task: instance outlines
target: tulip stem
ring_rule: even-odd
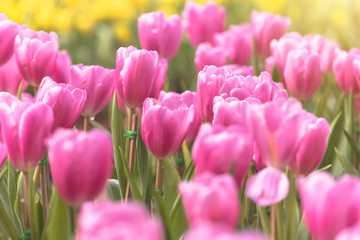
[[[276,238],[276,204],[273,204],[271,207],[271,240],[275,240]]]
[[[43,212],[44,222],[46,222],[48,210],[49,202],[49,189],[48,184],[49,168],[48,164],[46,164],[41,166],[40,165],[41,170],[40,183],[42,196],[43,206]]]
[[[24,198],[24,202],[22,210],[23,212],[23,219],[24,229],[28,229],[30,228],[29,219],[29,203],[28,188],[29,184],[28,179],[28,173],[27,171],[23,171],[23,182]]]
[[[177,153],[177,157],[179,157],[175,160],[176,166],[177,171],[180,177],[181,178],[182,178],[185,172],[185,166],[184,157],[182,156],[183,152],[182,154],[182,149],[180,148]]]
[[[161,194],[159,195],[163,195],[163,182],[164,172],[163,161],[162,159],[158,159],[157,162],[156,180],[155,185],[155,191],[157,191]]]
[[[84,117],[84,120],[83,129],[85,132],[88,131],[89,127],[88,129],[89,123],[89,117]]]
[[[136,146],[136,137],[130,137],[129,140],[129,167],[131,174],[133,174],[135,162]],[[131,120],[131,132],[137,132],[138,126],[138,117],[139,117],[137,113],[133,113],[133,111],[131,111],[131,116],[130,114]],[[130,184],[128,180],[127,182],[125,198],[125,202],[131,197],[131,193]]]

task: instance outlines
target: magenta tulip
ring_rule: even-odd
[[[316,240],[323,240],[334,239],[341,230],[351,227],[358,223],[360,219],[360,206],[359,202],[360,194],[360,182],[358,178],[353,176],[345,175],[336,181],[328,172],[316,172],[307,177],[298,181],[298,185],[302,208],[304,215],[305,222],[310,233]]]
[[[231,126],[226,128],[221,126],[212,126],[208,123],[201,126],[201,128],[193,146],[192,153],[197,174],[202,174],[206,172],[211,172],[215,174],[222,174],[233,170],[235,179],[239,188],[241,187],[242,181],[248,170],[253,154],[253,144],[251,135],[241,128],[237,126]]]
[[[207,42],[198,45],[196,50],[195,59],[195,64],[198,72],[202,70],[206,65],[213,65],[219,67],[227,64],[227,57],[225,52],[223,48],[221,47],[212,46],[212,44]]]
[[[200,4],[189,1],[185,2],[185,7],[182,13],[183,22],[183,26],[185,30],[192,45],[197,46],[203,42],[212,42],[215,33],[223,32],[225,25],[225,9],[218,7],[216,3],[212,2],[208,2],[205,6]]]
[[[52,124],[54,120],[52,110],[48,105],[41,103],[37,103],[33,104],[29,102],[21,102],[11,95],[9,94],[5,101],[1,101],[0,106],[0,112],[1,130],[3,141],[5,142],[10,161],[14,165],[16,169],[23,171],[27,171],[31,168],[35,167],[45,154],[46,149],[44,141],[50,134]]]
[[[59,52],[57,57],[56,66],[51,76],[51,79],[58,83],[70,83],[71,75],[71,71],[72,61],[67,51],[64,50]]]
[[[22,90],[25,90],[27,86],[27,82],[24,81],[21,74],[19,70],[14,56],[7,61],[4,65],[0,66],[0,91],[5,91],[10,93],[13,95],[17,95],[19,88],[19,87],[22,82]]]
[[[170,60],[174,57],[180,46],[181,41],[182,37],[182,29],[180,16],[176,15],[170,16],[167,20],[164,12],[158,11],[160,12],[153,12],[141,15],[138,19],[138,33],[141,46],[145,49],[157,51],[160,57],[165,59]]]
[[[14,22],[7,19],[6,15],[1,13],[0,16],[0,43],[1,41],[0,48],[0,66],[7,62],[11,57],[13,55],[15,38],[18,33],[20,30],[20,28],[18,24]]]
[[[72,66],[71,71],[71,83],[74,87],[86,90],[87,95],[85,104],[82,113],[83,116],[88,117],[93,117],[102,110],[106,107],[114,93],[114,70],[109,69],[94,65],[95,66],[84,66],[81,64]]]
[[[26,29],[21,31],[16,37],[15,42],[14,54],[21,73],[25,81],[26,81],[31,85],[38,87],[45,76],[49,76],[53,73],[56,66],[59,45],[57,36],[55,32],[48,33],[41,31],[37,32],[30,29]]]
[[[160,92],[163,90],[166,78],[167,69],[168,67],[168,63],[166,59],[160,59],[159,62],[159,66],[157,74],[152,90],[149,95],[149,97],[153,98],[158,99],[159,97]]]
[[[333,70],[338,84],[341,90],[349,94],[351,89],[356,94],[360,92],[360,63],[359,65],[360,57],[360,49],[353,48],[348,52],[343,51],[339,50],[335,59],[333,63]]]
[[[233,178],[227,174],[217,176],[210,173],[205,173],[195,177],[192,181],[180,183],[179,188],[185,211],[191,226],[195,227],[205,223],[211,223],[222,224],[232,229],[236,226],[240,213],[240,202],[238,198],[237,186]]]
[[[152,98],[147,98],[144,102],[142,110],[141,129],[144,142],[149,151],[158,158],[161,159],[168,157],[175,153],[181,146],[187,135],[191,126],[192,121],[194,121],[194,104],[188,107],[185,101],[176,97],[172,97],[159,102]]]
[[[160,240],[164,239],[162,228],[160,221],[151,217],[143,206],[137,203],[126,204],[122,202],[115,202],[105,201],[97,204],[89,202],[83,205],[80,212],[77,223],[77,227],[76,240],[114,240],[118,239],[125,240],[132,240],[136,239],[149,240]]]
[[[118,48],[116,56],[116,67],[115,72],[116,90],[124,103],[129,107],[134,108],[142,106],[145,99],[153,93],[153,88],[156,83],[159,69],[159,58],[157,52],[144,50],[138,50],[134,47],[131,46],[127,48]]]
[[[74,126],[80,116],[86,101],[86,91],[78,88],[74,88],[72,85],[61,83],[57,83],[53,81],[50,77],[45,77],[42,82],[37,92],[36,101],[48,104],[52,108],[54,115],[54,120],[53,124],[52,129],[53,130],[59,127],[70,128]]]
[[[113,168],[112,145],[111,137],[107,134],[97,129],[90,130],[89,132],[75,131],[68,129],[63,129],[59,128],[55,132],[48,140],[47,144],[49,149],[48,153],[52,176],[56,187],[64,201],[70,205],[78,208],[83,202],[87,201],[94,200],[104,188],[108,178],[110,178]]]
[[[246,65],[251,58],[252,44],[252,37],[251,26],[247,24],[241,25],[233,25],[225,32],[216,34],[214,37],[214,41],[215,45],[222,48],[231,62],[240,65]]]
[[[269,206],[278,203],[284,199],[285,199],[288,193],[289,189],[289,181],[285,173],[275,168],[269,167],[262,170],[253,176],[247,181],[246,186],[246,191],[245,193],[247,197],[254,201],[257,205],[262,206]]]
[[[274,39],[278,39],[284,34],[286,30],[289,26],[291,22],[289,18],[276,15],[266,12],[258,12],[254,10],[251,13],[251,25],[252,31],[256,41],[256,50],[258,55],[268,56],[270,53],[270,42]]]
[[[284,71],[284,80],[286,87],[293,96],[302,101],[307,101],[313,96],[320,85],[322,80],[322,75],[320,61],[320,57],[318,53],[314,52],[310,52],[306,49],[299,49],[297,50],[292,50],[288,53]]]

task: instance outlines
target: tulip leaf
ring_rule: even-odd
[[[261,223],[263,231],[266,233],[270,234],[270,224],[268,215],[266,211],[266,208],[262,207],[261,207],[257,205],[258,213],[258,214],[260,218]]]
[[[345,159],[345,157],[339,152],[337,148],[335,148],[335,152],[339,161],[341,165],[345,171],[347,173],[355,175],[360,176],[360,173],[358,172],[354,166],[353,167],[349,161],[350,160]]]
[[[167,207],[169,208],[170,207],[173,200],[174,199],[175,199],[177,194],[178,194],[177,188],[180,181],[180,178],[178,173],[175,167],[168,157],[165,159],[159,161],[163,161],[164,173],[164,203],[165,201]]]
[[[186,141],[184,141],[182,145],[182,149],[185,162],[186,167],[187,169],[192,161],[191,155],[186,143]]]
[[[18,231],[21,231],[21,225],[19,215],[20,208],[16,208],[20,206],[16,202],[19,201],[17,197],[18,189],[17,180],[19,175],[16,171],[15,167],[11,164],[9,160],[7,161],[8,173],[8,177],[7,181],[8,185],[8,196],[11,207],[14,211],[10,211],[11,215],[11,217]]]
[[[68,240],[72,239],[71,225],[71,221],[70,212],[68,207],[63,201],[55,188],[50,201],[49,208],[49,212],[47,225],[45,230],[46,232],[47,239],[56,240]]]
[[[256,46],[256,40],[254,36],[252,39],[252,44],[251,61],[251,65],[253,68],[255,76],[258,76],[260,73],[258,60],[258,56]]]
[[[281,82],[281,76],[277,69],[275,64],[274,64],[271,75],[272,75],[272,80],[275,82]]]
[[[116,93],[115,91],[113,98],[111,116],[111,131],[113,146],[114,156],[115,168],[117,177],[119,181],[119,187],[121,199],[125,199],[125,194],[126,182],[123,164],[124,163],[121,162],[125,160],[121,159],[120,148],[122,149],[122,143],[121,126],[122,122],[120,120],[120,116],[117,99]]]
[[[3,176],[4,176],[7,171],[7,166],[8,165],[4,164],[0,172],[0,180],[1,180]]]
[[[95,120],[90,119],[90,121],[89,121],[91,125],[95,128],[99,129],[109,134],[110,135],[111,135],[107,128],[106,128],[101,124]]]
[[[119,181],[116,179],[109,179],[106,185],[106,188],[107,194],[112,201],[116,201],[121,200],[121,198],[119,188]]]
[[[141,129],[139,128],[137,139],[137,145],[136,143],[137,149],[137,160],[139,168],[141,180],[142,182],[142,195],[145,196],[148,182],[148,171],[149,165],[148,152],[146,147],[143,141],[141,134]]]
[[[33,170],[32,170],[28,172],[28,194],[29,216],[29,220],[31,232],[31,239],[38,239],[40,238],[38,214],[37,215],[38,212],[36,207],[35,194],[36,191],[33,180],[32,179],[33,174]]]
[[[357,157],[358,158],[360,158],[360,147],[356,142],[354,138],[345,130],[344,129],[344,133],[346,138],[350,144],[353,150]]]
[[[163,198],[158,192],[154,191],[153,194],[156,204],[156,209],[163,221],[165,227],[166,233],[166,239],[171,240],[175,239],[171,231],[171,226],[168,209],[167,210],[166,205]]]

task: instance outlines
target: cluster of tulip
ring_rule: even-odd
[[[0,162],[0,239],[119,239],[198,239],[270,239],[298,239],[310,234],[315,239],[356,239],[360,231],[360,178],[344,174],[338,181],[324,170],[314,172],[324,159],[329,159],[336,152],[345,171],[360,176],[354,155],[360,155],[355,133],[354,100],[360,89],[359,50],[342,51],[337,44],[318,35],[301,36],[297,33],[284,34],[291,21],[287,18],[266,13],[251,12],[251,24],[232,26],[224,32],[225,10],[214,3],[203,5],[187,2],[181,18],[176,15],[167,18],[163,12],[154,12],[141,15],[138,21],[139,40],[143,49],[120,47],[116,54],[116,68],[112,70],[97,66],[74,65],[66,51],[60,51],[56,33],[37,32],[8,20],[5,15],[0,15],[0,88],[0,123],[1,127]],[[195,63],[198,69],[197,92],[186,91],[182,93],[163,92],[168,63],[176,54],[181,43],[183,28],[196,50]],[[304,108],[323,82],[322,75],[331,74],[332,68],[340,89],[344,91],[340,109],[346,111],[344,120],[341,110],[330,126],[327,120],[308,111]],[[335,149],[337,132],[344,132],[339,119],[349,123],[344,129],[349,142],[344,147],[351,152],[345,156]],[[93,119],[109,104],[111,122],[110,131]],[[74,127],[81,115],[84,119],[83,132]],[[27,85],[34,89],[34,96],[26,93]],[[319,104],[325,108],[328,99],[320,98]],[[268,72],[259,73],[259,69],[267,68]],[[95,127],[89,131],[89,122]],[[251,60],[252,67],[246,65]]]

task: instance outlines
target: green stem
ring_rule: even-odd
[[[85,132],[88,131],[89,127],[88,129],[89,123],[88,125],[89,121],[89,117],[84,117],[84,120],[83,129]]]

